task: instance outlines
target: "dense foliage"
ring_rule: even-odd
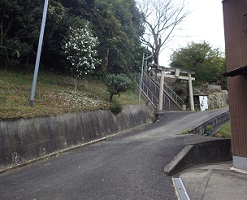
[[[117,95],[123,92],[126,92],[128,88],[129,89],[131,82],[130,78],[123,74],[108,74],[106,77],[105,81],[107,88],[107,89],[110,94],[110,100],[112,100],[113,96],[113,95]]]
[[[115,98],[110,107],[111,112],[116,115],[120,113],[121,113],[122,109],[123,111],[123,107],[122,104],[117,100]]]
[[[49,0],[47,19],[43,47],[41,61],[41,65],[47,68],[62,72],[68,72],[71,67],[71,63],[67,61],[63,51],[62,45],[67,41],[71,33],[71,28],[75,30],[82,26],[86,20],[88,22],[94,36],[98,38],[99,44],[97,47],[98,57],[102,62],[97,64],[95,72],[99,74],[129,72],[134,70],[138,70],[139,65],[137,65],[136,60],[140,60],[143,50],[139,39],[143,33],[143,28],[141,18],[141,14],[137,8],[134,0],[119,0],[115,1],[109,0]],[[0,59],[1,65],[6,67],[17,64],[24,65],[34,64],[39,36],[39,32],[42,16],[44,1],[34,0],[0,0]]]
[[[225,72],[225,58],[223,54],[218,49],[214,49],[210,44],[206,42],[196,43],[192,42],[185,47],[179,49],[174,52],[171,56],[171,67],[173,67],[195,71],[196,85],[199,85],[205,83],[216,83],[221,84],[224,88],[226,82],[221,74]]]

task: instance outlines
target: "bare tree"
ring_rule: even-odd
[[[146,30],[144,35],[141,39],[144,44],[151,48],[154,58],[155,64],[159,65],[159,55],[161,51],[165,48],[165,44],[169,42],[173,35],[173,32],[177,29],[179,24],[185,20],[189,13],[189,11],[185,9],[185,3],[175,3],[178,1],[170,0],[137,0],[138,5],[140,10],[143,14],[144,25]]]

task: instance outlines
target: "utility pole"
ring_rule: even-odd
[[[143,79],[144,67],[145,57],[145,53],[143,53],[142,64],[141,74],[140,78],[139,87],[139,96],[138,101],[140,102],[141,97],[142,85]]]
[[[147,72],[147,67],[148,61],[147,57],[148,59],[148,46],[146,49],[146,53],[145,58],[146,56],[144,66],[144,72]]]
[[[153,54],[146,57],[145,58],[145,53],[143,53],[142,65],[141,74],[139,86],[140,90],[139,91],[139,98],[138,99],[140,103],[141,94],[143,79],[144,69],[145,65],[147,68],[147,63],[148,59],[152,58],[153,56]]]
[[[37,79],[39,68],[41,53],[42,49],[43,39],[45,27],[47,13],[48,5],[48,0],[45,0],[44,5],[42,21],[41,25],[39,41],[37,52],[35,67],[34,75],[33,80],[31,93],[30,102],[30,106],[33,107],[34,98],[35,94]]]

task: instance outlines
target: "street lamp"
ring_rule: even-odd
[[[48,0],[45,0],[44,5],[42,21],[41,26],[39,41],[38,46],[36,60],[34,73],[32,87],[30,101],[30,106],[33,107],[33,105],[35,93],[36,86],[38,73],[40,61],[41,53],[42,49],[43,39],[45,27],[47,13],[48,5]]]

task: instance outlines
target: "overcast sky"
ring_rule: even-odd
[[[161,53],[160,58],[160,65],[167,67],[169,66],[170,55],[172,52],[180,47],[185,47],[187,43],[189,43],[192,41],[197,42],[206,41],[210,43],[214,48],[220,48],[223,52],[225,51],[224,42],[223,18],[222,5],[222,0],[184,0],[187,8],[192,11],[180,27],[183,29],[175,32],[176,37],[169,43],[167,48]]]

